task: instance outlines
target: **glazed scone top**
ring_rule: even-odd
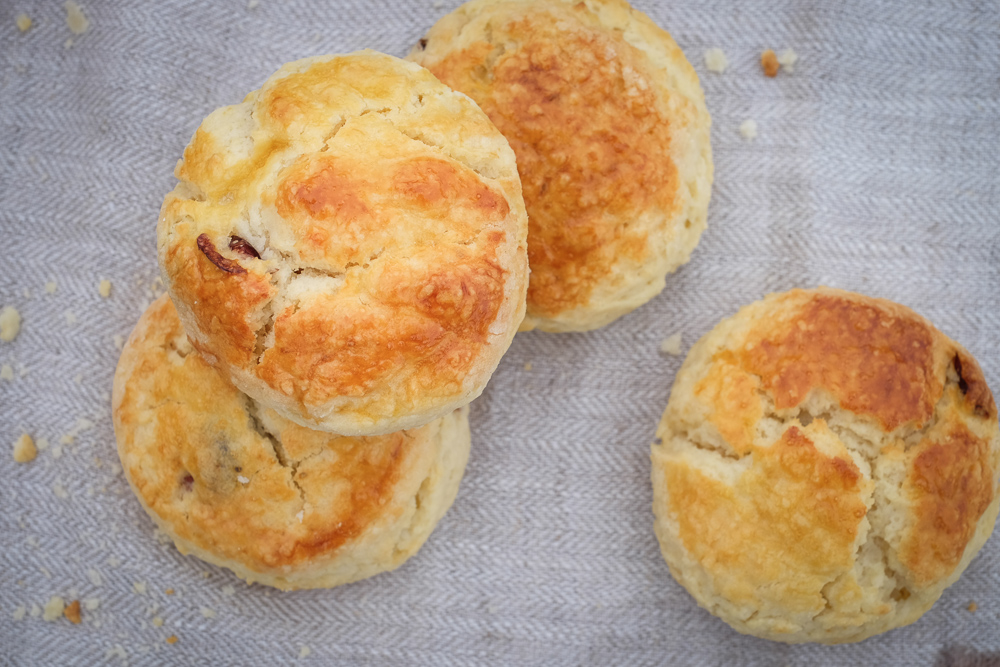
[[[677,378],[653,448],[657,533],[672,573],[704,605],[739,630],[783,641],[854,641],[917,619],[963,571],[990,534],[997,513],[1000,446],[996,407],[978,364],[967,352],[909,309],[894,303],[828,288],[771,295],[720,324],[692,349]]]
[[[288,589],[338,585],[393,568],[417,551],[454,498],[468,453],[467,407],[419,428],[382,436],[346,437],[315,431],[293,423],[260,406],[232,386],[191,347],[170,300],[164,295],[147,310],[124,348],[115,377],[113,404],[119,455],[127,478],[147,512],[182,551],[233,570],[242,578]]]
[[[242,390],[300,424],[344,434],[385,433],[420,425],[467,403],[481,392],[522,319],[527,278],[526,221],[513,152],[488,119],[466,96],[453,92],[417,65],[371,51],[342,56],[310,58],[286,65],[242,103],[214,111],[197,130],[175,172],[180,184],[164,201],[158,231],[159,257],[166,284],[194,344]]]
[[[538,0],[475,0],[441,19],[407,56],[432,70],[443,82],[473,97],[509,140],[516,154],[529,216],[529,253],[531,272],[525,328],[537,327],[550,331],[591,329],[605,324],[657,294],[664,287],[664,276],[687,260],[704,228],[712,177],[708,115],[696,73],[668,33],[622,0]]]

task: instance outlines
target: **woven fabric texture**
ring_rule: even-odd
[[[658,351],[663,338],[681,332],[684,350],[722,318],[771,291],[825,284],[896,300],[926,316],[977,356],[993,389],[1000,390],[1000,5],[986,1],[904,0],[889,2],[636,0],[635,4],[672,33],[700,74],[711,114],[716,175],[708,228],[688,265],[672,276],[662,296],[604,329],[586,334],[520,334],[472,412],[473,452],[459,496],[423,550],[396,572],[330,591],[284,593],[242,583],[228,572],[183,556],[157,537],[117,467],[110,413],[110,390],[118,349],[156,289],[155,222],[162,196],[173,186],[172,168],[201,119],[217,106],[238,102],[287,60],[369,47],[401,57],[436,19],[459,4],[453,0],[336,0],[81,2],[91,26],[79,36],[69,30],[62,1],[6,0],[0,4],[0,306],[15,306],[23,317],[20,335],[0,350],[13,378],[0,383],[0,665],[498,664],[595,665],[995,665],[1000,663],[1000,539],[994,535],[966,573],[918,623],[853,646],[788,646],[741,636],[704,611],[670,578],[652,531],[649,446],[681,359]],[[53,596],[98,601],[78,625],[36,616]],[[793,71],[765,79],[758,58],[765,48],[793,49],[801,56]],[[13,462],[10,446],[23,431],[50,443],[30,465]],[[723,75],[707,71],[703,52],[721,47],[731,63]],[[738,126],[750,118],[759,126],[756,140],[743,139]],[[14,20],[23,12],[34,22],[23,34]],[[108,299],[97,294],[101,279],[112,281]]]

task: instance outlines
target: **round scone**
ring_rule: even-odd
[[[158,226],[158,254],[164,281],[194,346],[248,395],[301,425],[345,435],[377,435],[419,426],[465,405],[480,394],[522,321],[527,287],[526,218],[513,151],[488,118],[468,97],[448,89],[421,66],[368,50],[345,56],[315,57],[287,64],[240,104],[215,110],[198,128],[175,172],[180,182],[164,201]]]
[[[650,300],[664,288],[666,276],[688,260],[705,226],[713,174],[709,132],[710,121],[697,75],[671,36],[623,0],[473,0],[445,16],[419,42],[407,57],[427,67],[446,84],[473,97],[508,139],[516,155],[529,217],[528,253],[531,270],[526,317],[521,330],[580,331],[601,327]]]
[[[693,346],[676,379],[652,449],[655,531],[672,575],[708,610],[741,632],[784,642],[850,643],[917,620],[962,573],[990,535],[997,516],[1000,445],[996,406],[979,367],[967,351],[909,309],[891,302],[822,287],[772,295],[737,312]]]
[[[128,482],[154,523],[171,538],[181,552],[230,569],[244,579],[286,589],[332,587],[394,569],[418,551],[456,496],[470,448],[467,406],[419,428],[381,436],[346,437],[308,429],[284,419],[237,390],[190,345],[171,301],[165,296],[156,301],[141,318],[122,353],[114,378],[113,415],[119,456]]]

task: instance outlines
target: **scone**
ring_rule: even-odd
[[[838,290],[819,288],[772,295],[725,320],[693,346],[676,379],[652,449],[655,531],[671,573],[705,608],[741,632],[784,642],[851,643],[919,619],[962,573],[990,535],[997,517],[1000,446],[996,405],[980,369],[968,352],[911,310],[895,303]]]
[[[113,415],[119,456],[129,483],[149,516],[182,552],[230,569],[243,579],[285,589],[332,587],[396,568],[418,551],[455,497],[469,453],[468,407],[463,407],[420,428],[377,437],[347,437],[311,430],[284,419],[238,391],[190,345],[171,301],[163,295],[142,316],[121,355],[114,380]]]
[[[194,346],[249,396],[299,424],[344,435],[376,435],[421,426],[466,404],[480,394],[522,321],[527,283],[526,218],[513,151],[488,118],[470,99],[449,89],[418,65],[368,50],[345,56],[314,57],[285,65],[240,104],[219,109],[208,116],[196,132],[175,172],[180,184],[164,200],[158,227],[159,262],[165,283]]]
[[[623,0],[474,0],[439,20],[407,57],[427,67],[446,84],[473,97],[508,139],[516,155],[529,217],[528,255],[531,271],[526,318],[521,328],[555,332],[594,330],[647,302],[665,287],[665,277],[688,260],[705,226],[713,174],[708,115],[697,75],[671,36]]]

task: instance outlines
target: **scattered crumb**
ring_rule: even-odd
[[[140,595],[145,595],[147,591],[147,587],[145,582],[133,582],[133,588],[134,592]]]
[[[78,35],[85,33],[88,29],[90,25],[89,21],[83,13],[81,8],[77,3],[72,0],[67,0],[64,5],[66,12],[66,23],[72,33]]]
[[[76,323],[77,319],[75,315],[72,311],[67,310],[64,314],[65,319],[68,325],[72,325]]]
[[[61,458],[63,451],[61,445],[56,445],[52,447],[51,456],[56,459]]]
[[[32,604],[29,614],[33,617],[37,617],[42,614],[42,609],[36,604]]]
[[[12,614],[12,619],[15,621],[19,621],[23,619],[27,612],[27,608],[23,605],[18,605]]]
[[[748,119],[741,123],[739,130],[744,139],[748,141],[752,141],[757,137],[758,131],[758,127],[756,121],[751,119]]]
[[[67,499],[69,494],[66,490],[61,484],[57,482],[52,486],[53,492],[57,498],[62,499]]]
[[[524,364],[524,370],[527,371],[531,371],[533,367],[532,362],[528,362]]]
[[[178,639],[179,638],[175,635],[171,635],[166,639],[166,643],[171,644],[171,645],[177,643]]]
[[[13,369],[10,365],[4,364],[0,369],[0,379],[12,381],[14,378],[14,373]]]
[[[31,18],[27,14],[21,13],[16,18],[16,24],[20,32],[25,33],[31,28],[32,22]]]
[[[299,658],[304,658],[310,655],[311,653],[311,649],[307,646],[303,645],[300,649],[299,656]]]
[[[95,568],[90,568],[87,572],[87,576],[92,585],[96,587],[100,587],[103,583],[102,578],[99,572]]]
[[[970,601],[969,605],[967,607],[968,611],[971,612],[975,612],[977,611],[978,607],[977,603],[973,601]]]
[[[222,592],[224,595],[231,596],[235,594],[235,587],[232,585],[227,585],[222,587]]]
[[[56,281],[50,281],[45,284],[45,289],[46,293],[50,294],[50,295],[55,293],[57,289],[57,285]]]
[[[216,612],[209,608],[205,607],[201,607],[200,610],[203,617],[208,618],[216,618]]]
[[[766,76],[772,78],[777,75],[780,65],[778,60],[773,50],[769,49],[761,53],[761,65]]]
[[[48,439],[44,438],[39,438],[37,442],[37,448],[41,451],[45,451],[49,447],[49,443]]]
[[[35,459],[37,455],[37,449],[32,438],[26,433],[21,435],[15,443],[13,449],[13,457],[16,462],[21,463],[27,463]]]
[[[77,384],[82,384],[83,380],[83,376],[82,373],[75,375],[74,378],[74,382]]]
[[[660,351],[665,354],[673,356],[681,355],[682,351],[682,333],[675,333],[662,341],[660,347]]]
[[[73,38],[67,38],[64,43],[64,49],[69,49],[73,46],[74,42]]]
[[[89,598],[84,601],[84,606],[86,610],[91,611],[96,610],[100,604],[100,600],[97,598]]]
[[[119,566],[122,562],[116,557],[113,556],[108,558],[106,562],[110,567],[115,568]]]
[[[164,623],[163,619],[162,618],[157,616],[153,618],[151,622],[154,627],[162,627]]]
[[[0,340],[7,342],[13,341],[20,331],[21,319],[19,312],[13,306],[5,306],[0,312]]]
[[[113,338],[113,342],[116,349],[121,350],[124,344],[124,340],[123,336],[119,335],[115,335]]]
[[[22,365],[21,365],[18,376],[24,378],[28,373],[29,372],[28,368]]]
[[[173,588],[169,588],[164,591],[166,595],[174,595],[175,592]]]
[[[126,651],[120,644],[116,644],[113,648],[109,649],[105,652],[105,658],[117,657],[123,661],[127,660],[128,656]]]
[[[110,296],[111,288],[111,282],[106,279],[100,281],[98,288],[99,295],[103,298],[107,298]]]
[[[50,622],[54,621],[63,616],[64,611],[66,606],[63,598],[56,596],[52,596],[45,606],[43,612],[43,620]]]
[[[245,485],[249,483],[250,480],[246,477],[239,475],[237,478],[240,483]]]
[[[248,0],[247,9],[252,10],[259,6],[259,0]]]
[[[728,68],[728,60],[724,52],[719,48],[711,48],[706,51],[704,56],[706,65],[709,71],[721,74]]]
[[[80,624],[81,620],[81,614],[80,609],[81,605],[79,600],[75,600],[66,606],[63,612],[65,617],[73,624]]]
[[[777,59],[779,63],[788,73],[792,73],[794,71],[794,67],[798,60],[798,56],[791,48],[783,50],[778,56]]]

